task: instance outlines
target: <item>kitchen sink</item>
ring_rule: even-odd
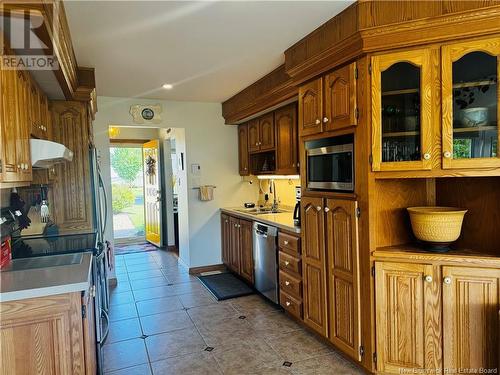
[[[72,265],[79,264],[82,262],[83,254],[81,253],[77,253],[75,254],[70,254],[56,255],[36,257],[16,259],[12,261],[9,267],[7,267],[6,271],[15,271],[33,269],[54,267]]]
[[[236,209],[236,211],[244,213],[246,213],[254,215],[273,214],[276,213],[284,213],[288,212],[288,211],[280,209],[273,211],[269,209],[264,209],[254,208],[252,209]]]

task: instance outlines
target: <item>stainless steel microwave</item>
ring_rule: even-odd
[[[354,191],[354,147],[352,143],[344,144],[308,149],[307,151],[307,188],[312,189],[350,191]]]

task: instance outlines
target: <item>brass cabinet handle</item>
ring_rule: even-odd
[[[451,277],[447,277],[449,276],[445,277],[444,278],[443,280],[444,284],[450,285],[452,280],[451,281]]]
[[[285,281],[285,285],[288,286],[290,285],[290,282],[289,281]]]
[[[289,261],[285,261],[284,263],[286,267],[287,266],[290,264]]]
[[[330,120],[326,117],[323,118],[323,123],[326,123]]]
[[[443,155],[444,155],[444,157],[448,159],[451,158],[451,152],[447,151],[445,151]]]
[[[423,156],[424,160],[430,160],[431,156],[429,153],[425,153]]]
[[[324,210],[325,212],[329,212],[331,210],[327,207],[325,207]]]
[[[320,119],[316,119],[315,124],[318,125],[321,123]]]
[[[286,303],[286,306],[290,306],[291,304],[288,300]]]
[[[426,282],[431,283],[433,280],[432,276],[430,275],[426,275],[424,279]]]
[[[318,212],[322,210],[322,207],[321,206],[317,206],[316,208]]]
[[[289,243],[289,241],[288,240],[284,240],[284,245],[288,245]]]

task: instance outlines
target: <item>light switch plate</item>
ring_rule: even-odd
[[[201,174],[201,168],[200,164],[191,164],[191,174],[196,176],[200,176]]]

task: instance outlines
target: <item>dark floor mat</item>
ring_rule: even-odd
[[[222,273],[203,276],[198,276],[199,279],[210,292],[220,301],[252,294],[255,292],[246,284],[231,273]]]

